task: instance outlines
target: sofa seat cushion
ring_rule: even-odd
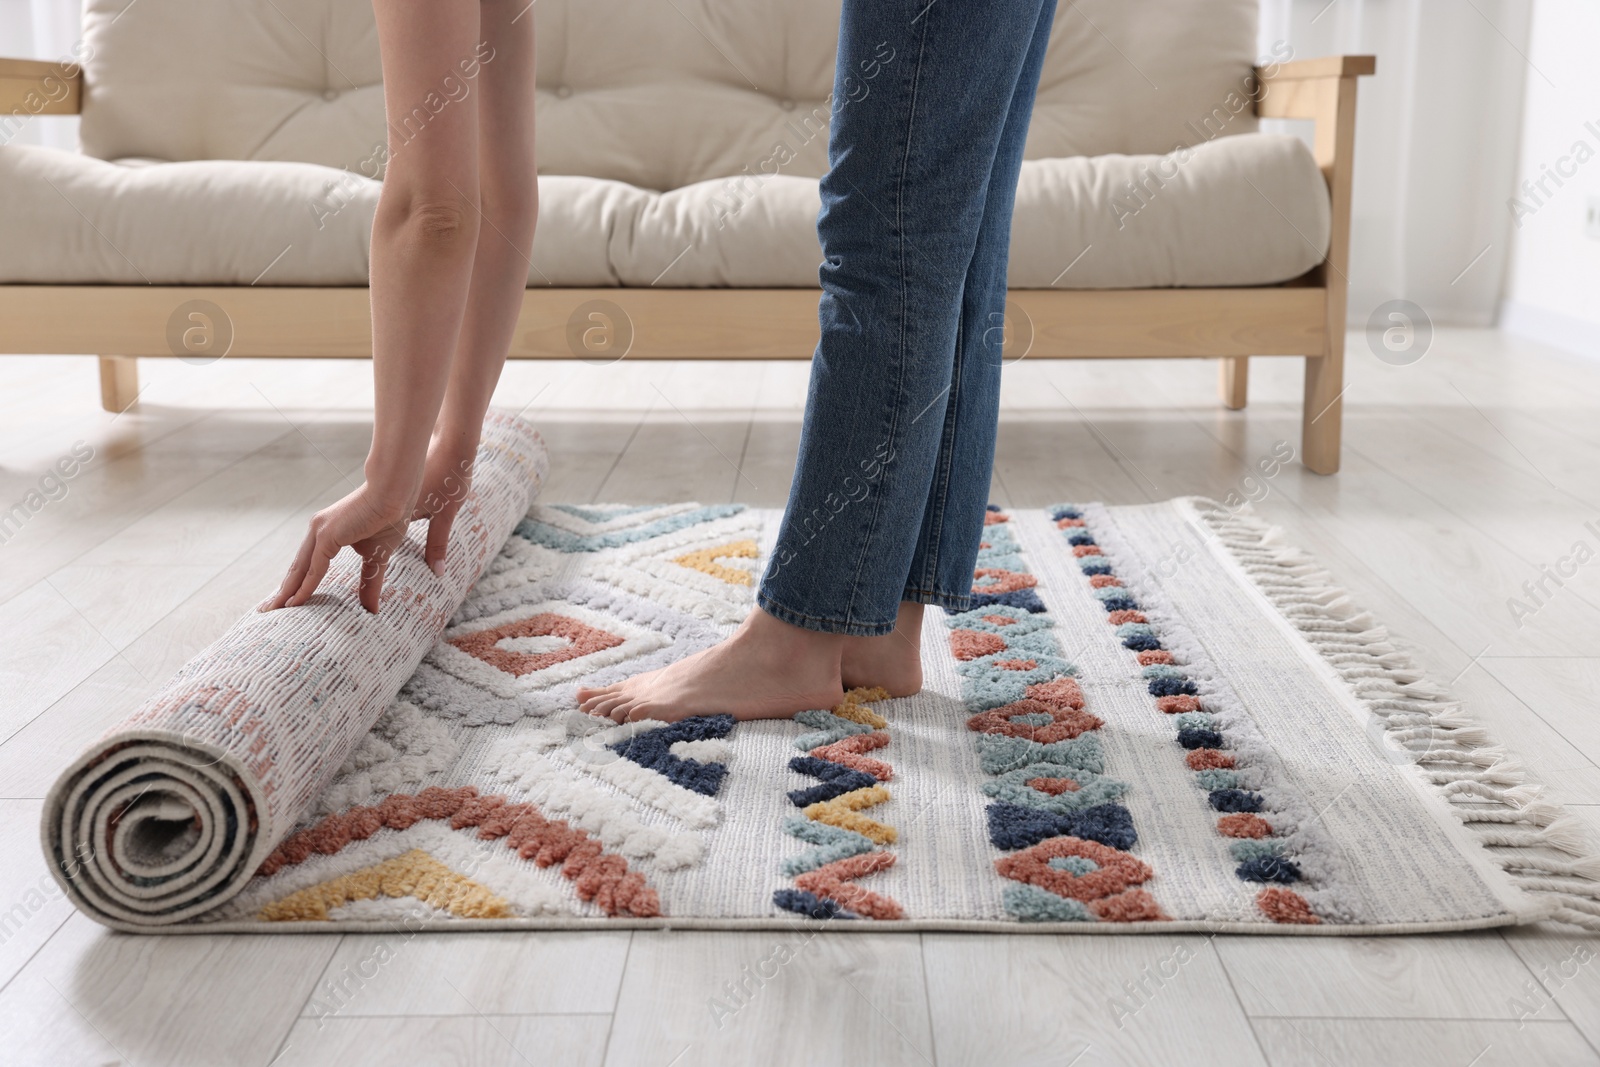
[[[317,164],[266,161],[110,162],[51,149],[14,145],[0,149],[0,283],[364,286],[368,277],[368,242],[381,183]],[[1331,218],[1325,183],[1308,150],[1295,138],[1245,133],[1165,156],[1112,156],[1028,160],[1022,168],[1011,238],[1010,284],[1017,288],[1128,288],[1260,285],[1296,278],[1324,259]],[[529,273],[533,286],[812,287],[818,283],[818,182],[808,177],[773,175],[704,181],[661,193],[602,178],[540,176],[540,217]],[[481,239],[502,239],[484,226]]]

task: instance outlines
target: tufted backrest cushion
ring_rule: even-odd
[[[538,31],[537,123],[540,173],[605,177],[660,191],[762,167],[782,145],[783,173],[818,177],[826,168],[826,130],[839,9],[838,0],[539,0],[532,8]],[[88,53],[81,134],[84,151],[101,158],[290,160],[326,164],[381,177],[385,125],[378,46],[370,0],[86,0],[84,23]],[[1155,152],[1256,128],[1245,98],[1254,56],[1258,0],[1063,1],[1056,16],[1027,148],[1028,158]]]

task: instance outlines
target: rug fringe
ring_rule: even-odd
[[[1352,598],[1314,558],[1289,543],[1284,531],[1249,513],[1197,496],[1189,501],[1213,534],[1274,605],[1350,686],[1358,700],[1369,709],[1396,753],[1417,764],[1462,823],[1517,886],[1548,904],[1548,919],[1600,931],[1600,857],[1583,824],[1556,804],[1542,798],[1543,787],[1528,780],[1526,769],[1432,679],[1371,614],[1359,609]]]
[[[1600,909],[1590,902],[1582,899],[1575,899],[1554,909],[1550,919],[1594,931],[1600,931]]]

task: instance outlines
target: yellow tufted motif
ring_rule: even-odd
[[[852,689],[846,693],[844,701],[831,710],[834,715],[878,729],[886,728],[889,724],[887,720],[873,711],[867,706],[869,702],[889,699],[890,693],[881,687]]]
[[[262,907],[257,917],[263,921],[329,920],[329,911],[355,900],[368,900],[380,897],[412,897],[461,918],[503,918],[511,915],[508,903],[483,886],[455,872],[423,850],[415,849],[387,861],[302,890]]]
[[[890,797],[889,790],[880,784],[852,791],[828,801],[813,804],[803,809],[803,814],[810,819],[859,833],[880,845],[891,844],[897,840],[897,830],[861,814],[860,811],[888,801]]]
[[[729,584],[749,586],[753,583],[750,571],[722,565],[717,561],[726,558],[757,558],[760,554],[755,540],[746,539],[694,551],[674,558],[674,563],[700,571]]]

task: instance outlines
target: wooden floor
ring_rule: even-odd
[[[42,798],[55,770],[277,583],[309,514],[358,480],[370,424],[370,367],[364,363],[223,361],[209,366],[145,361],[141,405],[117,418],[101,412],[92,359],[0,357],[0,508],[20,499],[79,441],[95,458],[0,551],[0,1063],[178,1065],[363,1064],[960,1064],[1491,1065],[1600,1063],[1600,940],[1563,929],[1388,939],[822,935],[719,1026],[708,1003],[772,950],[770,934],[666,932],[413,937],[326,936],[138,938],[111,934],[70,910],[45,876],[36,829]],[[1020,363],[1007,369],[994,499],[1017,508],[1067,500],[1144,501],[1191,493],[1249,495],[1300,544],[1319,554],[1376,614],[1406,636],[1561,800],[1600,831],[1600,558],[1590,561],[1523,619],[1507,603],[1580,542],[1600,548],[1600,367],[1491,332],[1440,332],[1422,363],[1384,366],[1353,336],[1344,473],[1324,479],[1292,465],[1267,481],[1251,475],[1281,440],[1298,446],[1299,361],[1255,360],[1251,407],[1235,414],[1217,406],[1212,363]],[[548,500],[783,502],[795,458],[806,367],[789,364],[514,365],[499,400],[539,423],[553,450]]]

